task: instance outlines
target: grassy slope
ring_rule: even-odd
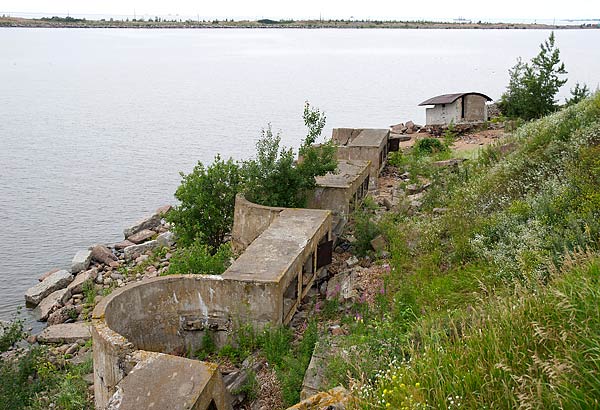
[[[423,214],[415,216],[395,215],[381,225],[391,242],[392,270],[387,280],[387,290],[378,307],[369,311],[363,308],[364,320],[352,325],[352,332],[343,343],[351,353],[330,362],[330,383],[348,383],[348,375],[358,385],[359,408],[456,408],[531,408],[595,408],[600,400],[600,321],[598,284],[600,268],[598,241],[600,235],[600,93],[583,103],[522,127],[511,139],[515,150],[504,156],[498,147],[485,150],[478,160],[456,172],[425,170],[434,178],[434,185],[425,201]],[[435,207],[449,208],[442,217],[435,217],[430,211]]]

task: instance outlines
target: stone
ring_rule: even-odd
[[[38,317],[38,321],[46,321],[51,313],[55,310],[61,307],[69,299],[71,294],[68,288],[63,288],[52,293],[43,299],[36,308],[35,311]]]
[[[388,244],[386,240],[382,235],[378,235],[377,237],[370,241],[371,247],[377,252],[383,251],[387,249]]]
[[[39,282],[41,282],[54,273],[59,271],[61,269],[55,268],[41,275],[38,279]]]
[[[75,341],[74,343],[70,345],[68,349],[66,350],[65,354],[73,355],[74,353],[78,351],[79,347],[79,346]]]
[[[96,269],[92,268],[92,269],[82,272],[76,275],[74,280],[66,287],[70,290],[71,294],[78,294],[83,292],[83,283],[88,280],[94,280],[98,274]]]
[[[411,121],[407,121],[405,124],[405,126],[407,129],[411,129],[415,128],[415,124]]]
[[[128,240],[126,240],[116,243],[113,245],[114,249],[119,250],[121,250],[129,246],[135,245],[134,244],[134,243]]]
[[[390,210],[393,208],[393,205],[391,201],[386,196],[382,201],[383,206],[389,211]]]
[[[338,299],[342,301],[350,299],[355,299],[358,297],[358,293],[355,287],[355,282],[354,276],[349,273],[341,273],[336,275],[330,279],[327,285],[327,294],[326,296],[327,300],[333,300]]]
[[[68,320],[78,316],[79,313],[77,308],[74,306],[65,306],[55,311],[49,315],[47,321],[48,325],[54,325],[63,323]]]
[[[345,410],[350,402],[351,395],[343,386],[338,386],[326,392],[321,392],[314,395],[287,409],[288,410],[322,409],[333,410]]]
[[[406,186],[406,190],[409,195],[413,195],[418,193],[422,191],[423,190],[422,187],[416,184],[410,184]]]
[[[156,233],[156,232],[152,230],[148,229],[144,229],[126,238],[128,240],[134,244],[139,244],[147,241],[157,234]]]
[[[158,244],[162,247],[166,247],[171,248],[175,243],[175,234],[169,231],[160,234],[157,238]]]
[[[48,295],[57,290],[64,288],[74,280],[73,275],[69,272],[65,270],[61,270],[52,274],[43,281],[28,289],[24,296],[27,303],[31,305],[37,305]]]
[[[141,254],[155,249],[159,247],[159,244],[157,240],[153,240],[137,245],[133,245],[128,247],[124,249],[125,257],[126,260],[131,260],[135,254]]]
[[[109,264],[116,261],[117,259],[107,247],[101,244],[97,244],[92,247],[91,251],[92,255],[92,259],[105,264]]]
[[[159,213],[155,213],[149,217],[138,222],[132,226],[124,230],[124,237],[127,238],[137,233],[146,229],[153,229],[158,227],[161,223],[162,215],[158,214]]]
[[[357,257],[353,255],[354,256],[352,256],[346,260],[346,265],[349,267],[351,267],[357,264],[358,264],[359,261]]]
[[[246,363],[247,367],[243,368],[238,371],[235,371],[227,375],[223,379],[227,391],[231,394],[231,405],[236,406],[243,402],[247,394],[243,390],[244,385],[247,383],[249,376],[252,371],[255,375],[263,366],[263,361],[256,361],[253,363]]]
[[[109,267],[114,268],[112,269],[117,268],[120,266],[120,263],[117,261],[113,261],[109,263]]]
[[[49,326],[38,335],[38,342],[43,343],[72,343],[76,342],[80,339],[87,340],[91,339],[90,326],[81,322],[76,323],[60,324]]]
[[[155,214],[157,214],[161,216],[164,216],[172,210],[173,206],[168,204],[158,208],[155,212]]]
[[[393,133],[402,133],[402,131],[405,127],[403,123],[401,123],[394,125],[390,126],[390,131]]]
[[[96,277],[95,282],[100,285],[104,283],[104,277],[102,273],[101,273]]]
[[[463,158],[454,158],[456,159],[451,159],[433,162],[432,165],[438,167],[446,167],[457,166],[463,162],[467,160]]]
[[[119,273],[114,272],[109,276],[114,280],[123,280],[124,278],[124,276],[123,275]]]
[[[435,214],[443,214],[447,212],[448,212],[449,209],[447,208],[433,208],[432,212]]]
[[[92,251],[88,249],[89,250],[81,250],[76,253],[72,261],[71,266],[71,273],[77,273],[84,270],[88,269],[91,261],[92,255]]]

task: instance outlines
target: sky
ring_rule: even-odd
[[[304,18],[375,19],[417,19],[421,18],[442,19],[502,20],[519,19],[535,20],[562,19],[600,19],[600,0],[545,0],[504,0],[500,2],[494,2],[478,0],[414,0],[409,2],[400,0],[303,0],[299,1],[281,0],[259,0],[255,1],[243,0],[115,0],[93,1],[69,0],[1,0],[0,5],[0,13],[24,14],[77,15],[133,15],[164,16],[198,16],[202,18],[273,18],[277,19],[286,18],[300,19]]]

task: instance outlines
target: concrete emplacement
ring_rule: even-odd
[[[174,379],[181,376],[172,370],[180,365],[197,381],[185,387],[186,392],[171,398],[166,409],[230,409],[230,403],[220,375],[212,364],[177,357],[200,349],[205,332],[209,332],[217,346],[222,346],[229,341],[234,332],[240,325],[249,324],[259,330],[268,324],[280,325],[288,323],[319,272],[331,261],[331,212],[323,210],[295,209],[283,209],[223,275],[176,275],[155,278],[135,283],[116,290],[95,307],[92,318],[93,330],[94,378],[96,407],[115,409],[147,408],[161,397],[166,397]],[[167,353],[161,356],[153,356],[148,352]],[[153,392],[163,392],[159,397]],[[151,373],[154,377],[143,377]]]
[[[332,139],[337,145],[336,157],[340,160],[365,160],[371,162],[370,173],[370,181],[372,186],[376,186],[378,177],[380,172],[384,167],[388,152],[388,142],[390,133],[389,129],[365,129],[343,128],[334,128],[332,132]]]

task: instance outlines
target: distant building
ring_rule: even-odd
[[[486,102],[493,100],[484,94],[475,92],[446,94],[433,97],[423,102],[418,106],[423,106],[434,105],[426,109],[426,125],[447,125],[452,122],[456,124],[463,123],[470,123],[483,122],[488,119],[487,107]]]

